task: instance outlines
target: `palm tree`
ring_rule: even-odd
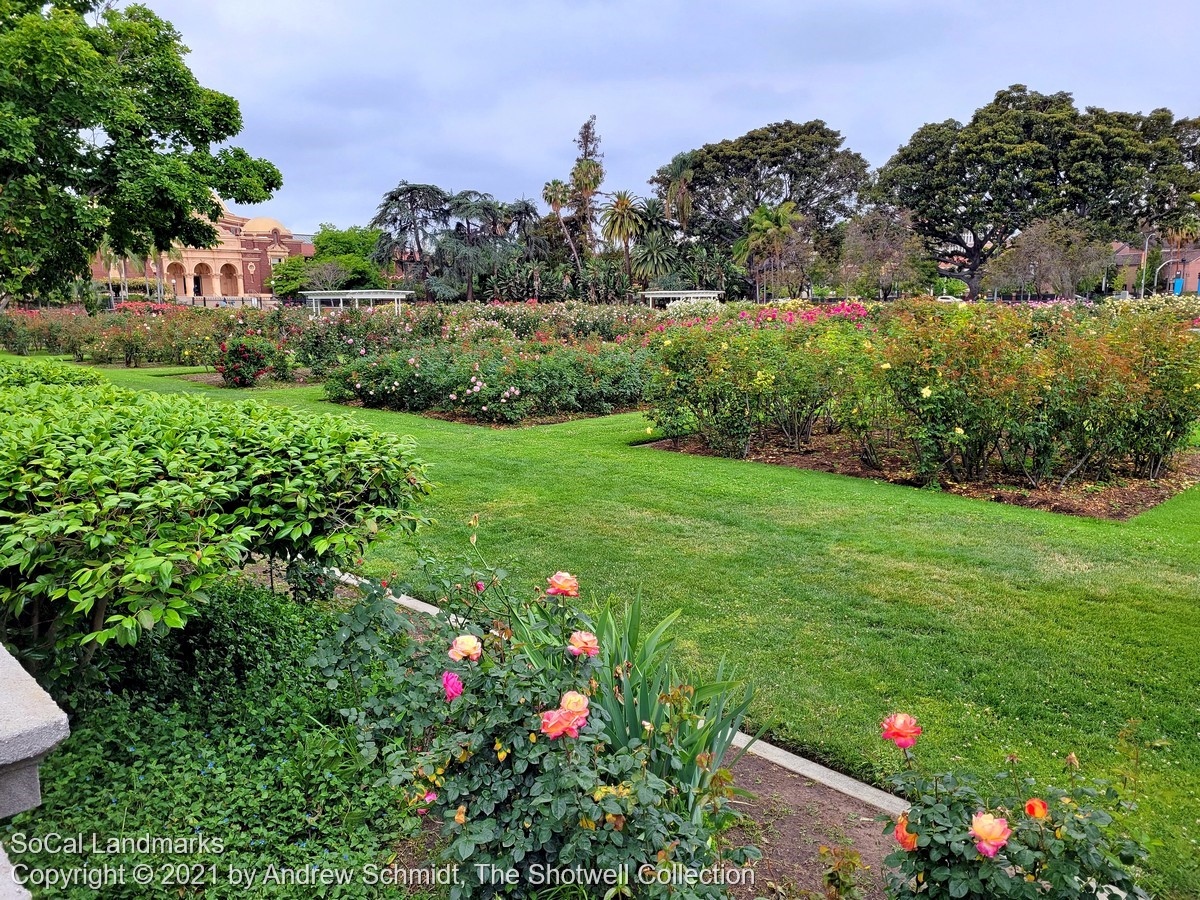
[[[601,230],[605,239],[611,242],[621,242],[623,247],[626,278],[632,278],[630,242],[643,233],[644,227],[640,201],[628,191],[621,190],[613,194],[610,202],[602,208]]]
[[[593,229],[595,215],[592,199],[598,191],[604,176],[603,166],[596,160],[585,158],[577,161],[571,172],[571,184],[572,200],[580,226],[585,251],[591,253],[594,236]]]
[[[747,233],[734,244],[734,256],[737,261],[747,266],[755,272],[756,298],[761,299],[761,286],[758,273],[770,265],[777,271],[781,268],[783,253],[803,217],[795,211],[796,203],[787,201],[773,208],[761,204],[751,215],[747,224]],[[755,259],[763,260],[756,266]]]
[[[532,200],[523,198],[507,205],[507,215],[514,238],[521,244],[523,259],[531,262],[545,259],[549,250],[548,242],[538,228],[541,218],[538,208]]]
[[[649,198],[644,201],[641,211],[644,222],[643,234],[647,234],[657,232],[669,238],[674,230],[668,217],[663,201],[657,198]]]
[[[495,218],[498,205],[492,196],[477,191],[467,190],[455,194],[449,198],[446,208],[449,218],[456,221],[452,230],[443,234],[439,240],[438,249],[450,268],[465,279],[467,303],[474,302],[474,279],[479,272],[486,270],[487,258],[486,247],[494,238],[494,225],[488,226]]]
[[[665,194],[665,206],[668,214],[672,214],[679,225],[682,232],[686,233],[692,210],[692,198],[690,190],[691,183],[694,178],[694,153],[689,151],[677,154],[668,165],[666,170],[667,186]]]
[[[542,195],[545,202],[549,205],[559,222],[575,263],[580,279],[583,275],[583,267],[575,244],[566,226],[562,211],[570,199],[570,189],[561,179],[553,179],[545,184]]]
[[[668,236],[658,230],[646,233],[633,250],[633,272],[648,283],[653,280],[665,276],[673,270],[676,259],[676,251]]]

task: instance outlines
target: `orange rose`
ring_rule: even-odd
[[[567,572],[561,571],[547,579],[549,586],[546,593],[550,595],[559,595],[569,597],[579,597],[579,587],[578,580]]]
[[[897,841],[905,851],[911,852],[915,850],[917,845],[918,836],[908,830],[908,818],[907,813],[902,813],[898,819],[894,830],[893,835]]]
[[[917,737],[923,732],[914,717],[906,713],[896,713],[887,717],[882,724],[882,739],[893,741],[899,749],[908,749],[915,745]]]
[[[1008,827],[1007,820],[982,811],[974,814],[970,831],[971,835],[976,838],[976,848],[984,856],[991,858],[1005,845],[1012,832]]]
[[[576,631],[571,634],[568,643],[568,652],[575,656],[584,655],[592,657],[599,653],[598,639],[593,633],[584,631]]]
[[[1038,819],[1046,818],[1048,814],[1048,805],[1044,800],[1037,798],[1032,798],[1025,805],[1025,812],[1031,817]]]
[[[454,640],[448,654],[451,658],[457,661],[468,659],[475,661],[481,657],[482,647],[480,640],[473,635],[467,634],[458,637]]]
[[[578,737],[578,728],[575,714],[569,713],[561,709],[556,709],[542,713],[541,732],[553,739],[564,736]]]
[[[545,712],[542,716],[541,731],[552,739],[565,735],[573,738],[578,737],[579,729],[585,726],[588,719],[588,698],[577,692],[571,691],[564,694],[558,709]]]

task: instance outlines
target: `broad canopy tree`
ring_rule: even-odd
[[[965,125],[953,120],[922,126],[880,171],[877,189],[879,198],[911,212],[915,229],[937,261],[940,274],[966,281],[971,298],[978,293],[986,264],[1032,223],[1067,211],[1080,217],[1102,235],[1129,234],[1141,227],[1155,231],[1180,213],[1181,201],[1196,178],[1195,168],[1189,169],[1180,140],[1183,129],[1165,109],[1147,115],[1110,112],[1092,107],[1080,113],[1068,92],[1045,95],[1016,84],[1000,92]]]
[[[851,215],[867,174],[867,162],[860,154],[844,147],[844,137],[820,119],[804,123],[782,122],[755,129],[740,137],[711,144],[674,158],[649,180],[677,218],[686,207],[687,230],[708,245],[729,246],[746,234],[747,222],[759,207],[775,208],[789,202],[817,234],[827,232],[839,220]]]
[[[236,147],[217,147],[238,134],[243,124],[235,99],[201,86],[184,61],[187,51],[177,30],[141,4],[118,9],[94,2],[42,2],[38,0],[1,0],[0,19],[0,301],[9,296],[57,291],[86,271],[103,238],[117,256],[145,260],[176,245],[207,246],[218,240],[214,223],[222,210],[218,197],[246,204],[266,201],[283,183],[277,167]],[[98,12],[94,24],[84,17]]]

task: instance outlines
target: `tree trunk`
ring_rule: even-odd
[[[583,269],[580,257],[578,253],[575,245],[565,225],[565,221],[559,212],[558,218],[565,238],[570,249],[579,274],[582,279],[583,275]]]

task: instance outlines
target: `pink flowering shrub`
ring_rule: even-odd
[[[470,344],[422,343],[394,353],[364,356],[330,371],[326,380],[326,397],[337,402],[357,401],[368,407],[417,412],[434,411],[490,422],[513,423],[532,417],[571,414],[606,414],[618,408],[635,406],[641,399],[651,363],[649,352],[640,347],[598,343],[581,346],[546,343],[496,341]]]
[[[889,895],[897,900],[923,900],[1017,898],[1024,900],[1094,900],[1105,897],[1148,898],[1147,893],[1137,885],[1134,873],[1147,854],[1136,841],[1122,833],[1113,816],[1098,804],[1103,800],[1115,804],[1119,797],[1110,787],[1085,784],[1077,776],[1075,758],[1069,755],[1066,786],[1038,786],[1033,778],[1018,776],[1015,757],[1009,757],[1013,767],[989,785],[967,775],[951,773],[925,775],[916,768],[914,750],[922,730],[913,716],[897,712],[883,722],[883,737],[900,747],[906,768],[890,781],[911,804],[897,819],[888,818],[884,827],[899,847],[887,857]]]
[[[721,766],[728,739],[741,721],[720,710],[737,693],[733,683],[688,686],[663,666],[665,622],[646,646],[621,639],[610,615],[595,626],[574,607],[581,581],[563,570],[547,578],[547,588],[530,597],[515,596],[505,585],[502,571],[469,563],[446,569],[431,564],[411,590],[438,600],[442,615],[419,623],[421,639],[403,642],[399,652],[383,639],[403,628],[382,585],[371,585],[362,601],[342,616],[344,628],[326,641],[315,660],[369,758],[385,757],[401,803],[442,823],[445,862],[469,860],[450,894],[456,898],[490,892],[479,880],[478,864],[512,868],[527,879],[535,866],[577,866],[600,869],[629,865],[706,867],[716,863],[741,864],[757,855],[753,848],[730,847],[713,836],[734,824],[730,775]],[[652,694],[657,710],[636,699],[639,681],[647,668],[667,675],[640,692]],[[667,896],[665,885],[651,888],[646,896]],[[626,692],[613,691],[615,676]]]

